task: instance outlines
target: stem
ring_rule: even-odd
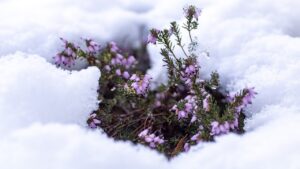
[[[193,43],[194,42],[191,35],[191,30],[188,30],[190,41],[191,39],[191,43]]]
[[[186,27],[185,27],[188,32],[191,43],[193,43],[194,42],[192,37],[191,34],[192,27],[191,26],[192,22],[192,18],[187,18],[187,23]]]
[[[171,29],[173,29],[175,37],[176,37],[177,45],[180,46],[180,47],[182,50],[185,56],[188,57],[188,56],[185,50],[184,49],[183,45],[182,44],[182,39],[180,33],[180,29],[177,23],[176,22],[172,22],[171,25]]]
[[[178,63],[181,61],[175,56],[175,55],[173,51],[174,50],[168,49],[169,51],[173,56]]]
[[[164,43],[167,50],[168,48],[168,50],[173,56],[178,63],[181,61],[177,58],[170,45],[166,39],[164,39],[165,42]]]
[[[179,45],[181,48],[186,57],[188,57],[188,56],[182,45]]]

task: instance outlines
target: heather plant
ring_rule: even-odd
[[[198,63],[200,58],[193,52],[198,48],[197,42],[192,35],[192,31],[198,28],[198,18],[202,11],[194,6],[186,6],[184,10],[186,21],[181,27],[177,22],[171,22],[170,28],[161,30],[155,29],[151,29],[148,37],[147,42],[151,44],[160,46],[162,58],[168,71],[168,82],[165,84],[161,84],[154,88],[150,88],[152,78],[137,67],[140,67],[136,57],[125,52],[120,49],[115,42],[110,42],[106,46],[102,47],[91,39],[84,39],[85,45],[84,49],[74,44],[63,39],[64,49],[54,57],[55,63],[59,66],[63,65],[70,66],[73,64],[75,59],[84,59],[88,62],[89,66],[97,66],[101,71],[101,77],[99,80],[99,109],[91,114],[87,119],[87,123],[90,128],[99,128],[109,136],[117,140],[129,140],[135,143],[143,144],[164,154],[168,157],[172,157],[181,152],[188,151],[191,146],[203,142],[214,141],[214,137],[230,133],[244,133],[243,129],[245,117],[244,112],[245,107],[250,104],[256,93],[253,88],[246,88],[231,96],[220,84],[219,75],[216,71],[211,73],[210,79],[205,79],[201,78],[201,68]],[[182,38],[182,30],[187,31],[189,40],[187,47]],[[175,53],[175,48],[178,48],[183,52],[179,53]]]

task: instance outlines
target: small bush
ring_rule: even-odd
[[[186,21],[182,27],[177,22],[172,22],[169,29],[160,30],[156,29],[151,29],[148,38],[148,43],[162,46],[161,51],[162,58],[168,70],[168,83],[160,85],[153,89],[150,86],[152,80],[150,76],[143,73],[135,56],[125,53],[113,42],[108,43],[105,47],[101,48],[97,43],[90,39],[85,39],[85,48],[78,47],[72,43],[62,39],[64,43],[64,49],[54,57],[57,65],[71,66],[77,58],[86,59],[90,66],[96,66],[100,69],[102,74],[99,83],[100,87],[99,92],[99,109],[90,115],[87,122],[90,128],[95,128],[100,127],[109,136],[117,140],[129,140],[134,143],[138,143],[146,145],[163,153],[168,157],[174,156],[181,152],[189,150],[190,146],[194,145],[200,142],[213,141],[214,137],[232,132],[237,133],[243,133],[243,129],[245,116],[243,112],[245,107],[250,104],[255,94],[254,88],[246,88],[242,90],[234,95],[229,95],[228,92],[222,92],[218,72],[212,72],[210,79],[202,79],[198,62],[198,57],[194,52],[197,47],[197,43],[192,37],[191,32],[198,28],[198,17],[202,11],[194,6],[187,6],[184,10]],[[186,30],[190,40],[187,50],[182,41],[181,29]],[[180,55],[174,52],[175,47],[179,47],[183,51]]]

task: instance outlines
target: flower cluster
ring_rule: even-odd
[[[75,64],[75,60],[80,57],[86,58],[87,60],[91,65],[96,63],[96,56],[100,51],[100,45],[91,39],[83,39],[87,50],[84,50],[72,43],[62,38],[59,38],[63,41],[64,45],[62,46],[65,48],[54,57],[53,58],[57,66],[65,66],[70,67]]]
[[[130,78],[130,79],[132,82],[131,86],[135,91],[138,95],[146,95],[146,94],[148,90],[151,78],[150,76],[146,74],[143,78],[139,77],[137,74],[133,74]]]
[[[60,39],[64,42],[64,47],[63,51],[59,52],[54,58],[55,64],[59,66],[63,66],[62,65],[70,67],[75,64],[75,60],[77,57],[77,51],[78,47],[76,47],[73,43],[69,42],[66,40],[62,38]]]
[[[254,91],[254,87],[250,88],[245,88],[242,93],[243,97],[241,98],[239,98],[230,96],[226,99],[232,102],[237,101],[237,99],[240,99],[241,100],[239,104],[240,105],[236,107],[236,112],[238,113],[240,112],[250,104],[252,104],[252,100],[254,99],[256,94],[258,93]]]
[[[127,56],[124,55],[118,52],[121,50],[119,48],[115,42],[111,42],[108,44],[109,52],[108,52],[111,56],[111,57],[110,61],[106,64],[104,65],[104,69],[106,72],[113,73],[111,72],[112,70],[115,74],[116,75],[124,78],[125,79],[129,79],[131,75],[129,69],[131,69],[135,67],[136,61],[135,57],[131,55]]]
[[[183,71],[180,72],[182,82],[183,80],[185,84],[189,86],[191,86],[192,82],[196,77],[197,76],[198,68],[197,64],[194,63],[189,65],[184,65],[183,67]]]
[[[116,42],[113,41],[109,43],[109,46],[110,52],[116,53],[120,50],[116,43]]]
[[[191,123],[193,123],[196,119],[196,111],[198,108],[198,106],[196,100],[196,96],[188,95],[182,100],[177,103],[179,104],[174,105],[171,110],[174,111],[177,115],[179,120],[185,118],[186,118],[190,115],[192,117],[191,119]]]
[[[231,123],[230,123],[226,121],[224,123],[220,124],[219,122],[215,121],[214,120],[211,124],[212,127],[211,132],[210,134],[213,135],[217,135],[226,134],[230,132],[230,130],[233,130],[238,127],[238,120],[236,119]]]
[[[86,47],[87,47],[88,52],[92,53],[90,54],[95,54],[99,52],[100,51],[100,47],[102,47],[97,43],[91,39],[84,39]]]
[[[192,5],[190,5],[188,6],[183,9],[186,17],[189,18],[193,18],[197,20],[201,13],[201,9],[198,8]]]
[[[114,66],[116,65],[123,66],[127,69],[131,68],[135,64],[136,60],[134,57],[135,56],[130,56],[127,58],[126,59],[123,55],[119,54],[116,54],[115,59],[114,57],[111,61],[111,65],[115,65]]]
[[[157,136],[153,133],[149,133],[149,129],[146,129],[142,131],[138,134],[138,137],[147,143],[148,143],[151,148],[155,148],[159,145],[163,144],[164,142],[164,140],[162,136],[160,135],[161,136]]]

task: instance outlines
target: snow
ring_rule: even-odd
[[[164,159],[163,157],[152,151],[138,147],[134,147],[128,143],[116,143],[97,132],[93,132],[85,130],[77,125],[56,124],[52,123],[47,125],[35,124],[27,128],[15,131],[0,141],[0,151],[9,153],[1,153],[0,157],[1,161],[0,166],[2,168],[11,168],[16,169],[21,168],[36,169],[40,168],[49,169],[66,169],[70,168],[74,169],[91,168],[143,168],[148,169],[162,167]]]
[[[29,126],[30,124],[35,122],[46,123],[52,123],[50,122],[77,124],[84,126],[89,113],[93,110],[97,108],[97,93],[98,85],[97,83],[100,76],[100,70],[94,67],[78,72],[75,71],[71,72],[58,69],[53,65],[49,63],[43,58],[36,55],[28,55],[17,51],[15,54],[3,57],[0,61],[0,76],[2,80],[0,82],[0,114],[1,118],[6,120],[1,121],[0,129],[0,133],[7,132],[16,129]]]
[[[204,0],[200,2],[179,0],[175,3],[171,1],[132,1],[122,0],[104,1],[50,0],[41,1],[35,0],[20,1],[16,0],[1,0],[0,5],[0,116],[0,168],[24,169],[55,168],[61,169],[78,168],[172,168],[176,169],[187,168],[264,168],[284,168],[293,169],[300,168],[300,134],[299,130],[300,110],[300,66],[300,43],[299,0],[256,0],[252,1],[232,0]],[[142,146],[134,146],[127,142],[115,142],[99,132],[86,129],[85,121],[89,113],[97,108],[97,91],[100,72],[93,67],[79,71],[65,71],[57,68],[48,62],[60,47],[58,36],[77,41],[81,37],[93,37],[102,42],[113,39],[135,43],[140,37],[138,32],[141,26],[161,28],[173,20],[181,21],[181,7],[190,2],[204,9],[200,21],[200,29],[196,33],[202,49],[210,51],[210,57],[201,57],[202,73],[206,78],[211,70],[219,70],[223,83],[234,92],[246,86],[255,86],[259,94],[248,111],[249,119],[246,126],[247,133],[241,136],[231,134],[226,136],[219,137],[215,143],[206,143],[192,148],[191,152],[180,155],[171,161],[167,161],[164,157]],[[162,70],[157,47],[149,46],[154,67],[150,72],[157,80]]]

